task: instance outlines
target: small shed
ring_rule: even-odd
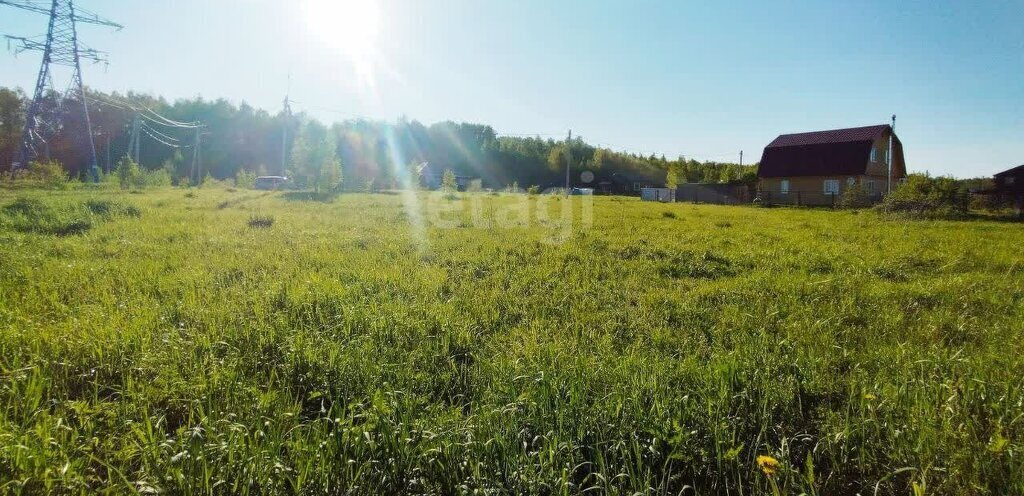
[[[641,201],[675,202],[675,190],[670,188],[643,187],[641,190]]]

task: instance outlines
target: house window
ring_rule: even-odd
[[[637,182],[634,182],[633,185],[633,190],[636,191],[640,191],[641,189],[641,183]]]
[[[877,162],[877,150],[876,148],[872,148],[870,154],[870,160],[872,163]]]
[[[850,177],[847,179],[847,183],[848,187],[852,187],[855,186],[856,182],[856,180],[854,177]]]
[[[866,191],[870,194],[873,194],[875,191],[875,182],[872,180],[868,180],[864,183]]]
[[[824,181],[824,194],[839,194],[839,180],[835,179],[828,179]]]
[[[1014,177],[1006,177],[1005,179],[1005,183],[1008,187],[1009,186],[1014,184]]]
[[[788,194],[790,189],[790,183],[788,179],[782,179],[780,182],[780,193],[783,194]]]

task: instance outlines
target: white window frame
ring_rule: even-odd
[[[877,148],[873,147],[871,148],[870,157],[870,161],[875,164],[878,160],[877,159]]]
[[[825,179],[823,182],[823,190],[825,195],[832,194],[839,194],[840,190],[840,181],[837,179]]]
[[[787,179],[781,179],[780,182],[780,194],[789,194],[790,188],[790,181]]]
[[[874,194],[875,192],[875,182],[872,180],[865,180],[864,183],[866,191],[870,194]]]

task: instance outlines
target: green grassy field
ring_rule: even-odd
[[[579,203],[573,222],[520,216],[525,195],[460,194],[461,200],[348,193],[328,203],[248,190],[167,188],[134,194],[117,191],[0,191],[0,493],[139,492],[241,494],[304,493],[484,493],[855,494],[1024,494],[1024,224],[989,222],[895,221],[860,212],[643,203],[633,198],[595,197],[589,226]],[[467,210],[437,225],[432,212],[461,205]],[[779,468],[768,475],[757,464],[763,454],[779,460]],[[567,200],[547,198],[553,210]]]

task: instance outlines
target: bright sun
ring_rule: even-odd
[[[306,0],[302,3],[306,23],[312,33],[318,37],[327,45],[349,59],[355,72],[361,83],[373,85],[373,76],[378,57],[377,49],[382,17],[379,4],[376,0]]]

